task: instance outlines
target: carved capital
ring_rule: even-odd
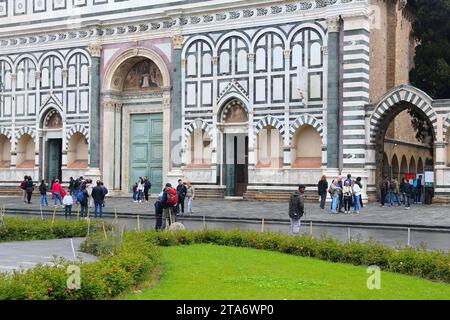
[[[183,37],[181,34],[177,34],[172,37],[173,42],[173,45],[175,49],[181,49],[182,47],[184,38]]]
[[[328,47],[327,46],[323,46],[322,49],[322,51],[324,55],[328,55]]]
[[[116,105],[120,103],[120,102],[110,99],[108,99],[103,101],[103,107],[104,111],[109,111],[114,112],[116,109]]]
[[[292,50],[291,49],[287,49],[285,50],[284,51],[284,58],[286,59],[290,59]]]
[[[253,53],[249,53],[248,55],[248,59],[250,62],[254,62],[255,60],[255,54]]]
[[[119,102],[115,104],[115,109],[116,113],[120,113],[123,105],[121,104],[123,103]]]
[[[98,43],[91,43],[88,47],[88,49],[92,57],[100,57],[101,55],[102,46]]]
[[[327,23],[328,32],[339,32],[340,28],[340,24],[339,17],[330,17],[329,19],[328,17],[326,21]]]

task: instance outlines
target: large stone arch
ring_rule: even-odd
[[[254,132],[255,138],[261,130],[265,127],[267,126],[271,126],[277,129],[282,137],[285,133],[285,129],[283,123],[278,119],[270,115],[267,116],[263,118],[264,119],[259,120],[255,127]]]
[[[121,74],[121,70],[123,67],[127,69],[126,63],[134,58],[147,58],[156,64],[160,71],[162,76],[164,88],[169,88],[171,84],[170,73],[165,61],[159,53],[149,48],[138,47],[136,48],[130,48],[125,50],[112,58],[112,62],[107,66],[102,87],[103,92],[108,92],[121,91],[123,84],[124,78]]]
[[[434,132],[434,139],[436,139],[438,130],[437,125],[437,115],[432,106],[432,99],[424,92],[414,87],[407,85],[401,85],[401,86],[394,88],[385,94],[375,108],[370,118],[370,143],[375,145],[377,135],[381,126],[380,126],[384,117],[394,106],[400,102],[407,102],[419,108],[426,116],[432,125]]]
[[[314,116],[307,114],[305,114],[300,116],[294,121],[293,121],[290,127],[289,139],[290,145],[292,142],[292,140],[294,136],[297,129],[304,125],[309,125],[316,129],[323,141],[324,133],[323,126],[321,122],[316,118]]]

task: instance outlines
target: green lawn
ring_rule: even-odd
[[[381,273],[381,290],[368,290],[366,284],[369,275],[364,267],[326,262],[318,260],[259,250],[211,245],[192,245],[190,246],[178,246],[163,248],[163,270],[161,278],[155,287],[124,297],[128,299],[217,299],[221,300],[232,299],[450,299],[450,284],[436,283],[413,277],[385,272]]]

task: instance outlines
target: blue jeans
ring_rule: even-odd
[[[85,206],[81,205],[80,206],[81,208],[80,215],[83,219],[83,217],[87,217],[87,213],[88,209],[87,203]]]
[[[71,216],[72,214],[72,205],[66,205],[65,208],[65,216],[67,219],[67,216]]]
[[[133,200],[136,201],[138,200],[138,192],[133,192]]]
[[[360,199],[361,195],[356,196],[355,194],[354,199],[355,199],[354,202],[354,209],[356,213],[359,213],[361,208],[361,203]]]
[[[48,199],[46,193],[45,195],[41,195],[41,206],[44,206],[44,203],[47,207],[48,205]]]
[[[325,192],[321,194],[320,197],[320,208],[323,209],[325,208],[325,204],[327,195],[327,192]]]
[[[143,199],[143,192],[144,191],[140,190],[139,189],[137,199],[138,201],[142,201]]]
[[[188,197],[188,201],[187,206],[188,204],[187,211],[190,214],[194,213],[193,212],[192,207],[193,199],[192,197]]]
[[[101,219],[102,217],[102,202],[95,201],[94,203],[95,207],[94,215],[96,219],[97,217],[98,211],[99,209],[99,215]]]
[[[56,206],[59,199],[60,205],[62,205],[62,198],[60,193],[55,192],[54,195],[54,205]]]
[[[332,213],[335,213],[336,214],[338,210],[339,206],[339,195],[333,195],[332,200]]]
[[[410,202],[409,195],[406,193],[402,193],[402,200],[405,206],[406,207],[410,207]]]
[[[415,190],[415,196],[414,203],[422,202],[421,201],[421,189],[419,188]]]
[[[388,198],[388,206],[394,206],[394,203],[397,202],[400,207],[401,204],[399,198],[399,197],[398,193],[390,192],[389,191]]]

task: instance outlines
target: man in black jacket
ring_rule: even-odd
[[[101,219],[102,217],[102,208],[105,196],[105,192],[104,189],[101,184],[101,181],[97,181],[96,185],[92,190],[92,197],[94,201],[94,207],[95,205],[94,214],[94,215],[96,219],[99,211],[99,215]]]
[[[305,187],[304,185],[300,185],[297,191],[292,194],[289,201],[289,216],[291,219],[291,232],[294,234],[298,234],[300,231],[300,220],[304,213],[304,197]]]
[[[187,188],[180,178],[178,181],[177,191],[178,195],[178,204],[177,213],[180,214],[184,214],[184,205],[185,199],[187,192]],[[180,212],[180,208],[181,206],[181,210]]]
[[[144,177],[144,191],[145,201],[148,202],[149,196],[149,190],[150,190],[152,185],[151,184],[151,183],[148,178],[149,177]]]

